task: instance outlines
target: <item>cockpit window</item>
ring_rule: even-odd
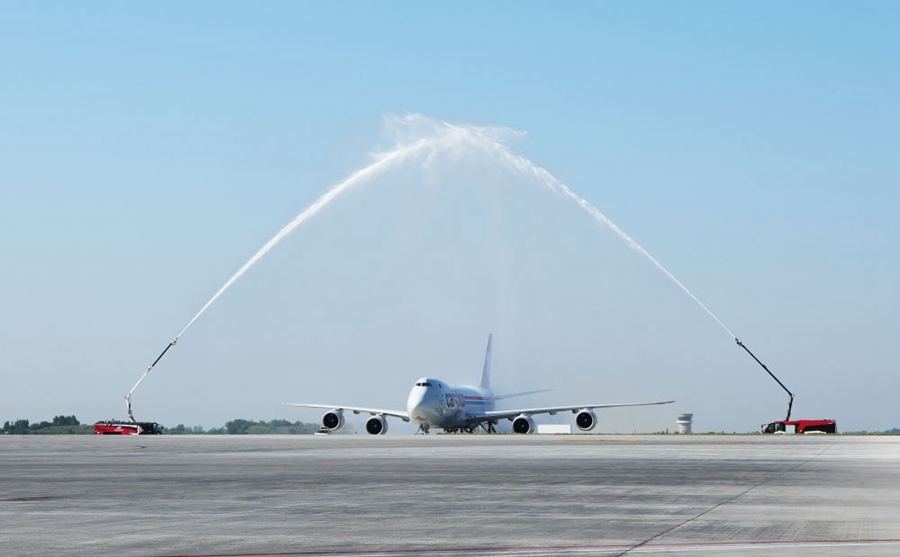
[[[416,386],[428,387],[432,387],[433,385],[429,382],[419,382],[415,384],[417,385]]]

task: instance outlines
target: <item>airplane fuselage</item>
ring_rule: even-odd
[[[478,418],[483,412],[494,410],[494,393],[489,389],[465,386],[452,386],[434,378],[423,378],[416,381],[409,394],[407,405],[407,410],[410,420],[421,428],[427,429],[431,427],[446,429],[455,429],[468,427],[473,418]]]

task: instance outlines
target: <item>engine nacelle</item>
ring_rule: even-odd
[[[375,435],[384,435],[388,429],[388,424],[385,418],[380,415],[369,417],[365,424],[366,431],[370,434]]]
[[[536,429],[535,424],[531,416],[526,414],[522,414],[513,419],[512,424],[513,431],[518,434],[532,434]]]
[[[330,430],[339,430],[344,424],[344,417],[342,411],[337,409],[328,412],[323,415],[322,421],[322,425]]]
[[[591,409],[582,409],[577,412],[575,419],[576,425],[581,431],[590,431],[596,426],[597,422],[596,414]]]

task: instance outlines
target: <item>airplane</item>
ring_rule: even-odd
[[[529,408],[510,410],[494,410],[494,403],[499,400],[539,393],[547,390],[523,392],[496,396],[491,389],[491,369],[492,335],[489,335],[480,384],[476,387],[470,386],[453,386],[436,379],[425,377],[416,381],[409,394],[406,411],[324,404],[296,403],[285,403],[286,406],[327,409],[322,419],[323,428],[332,431],[340,429],[345,423],[343,412],[349,411],[355,414],[366,413],[372,415],[365,423],[366,432],[373,435],[384,435],[388,430],[387,416],[418,424],[418,433],[428,434],[431,428],[439,428],[448,433],[466,432],[472,434],[477,427],[489,433],[495,433],[495,426],[501,419],[512,421],[512,430],[519,434],[529,434],[537,431],[532,415],[539,414],[555,415],[559,412],[572,412],[575,416],[575,424],[582,431],[591,431],[598,421],[594,409],[671,404],[675,401],[637,403],[599,404]]]

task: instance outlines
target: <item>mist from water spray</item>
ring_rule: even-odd
[[[395,136],[396,146],[389,151],[374,155],[375,162],[351,175],[347,179],[331,188],[285,226],[253,255],[236,273],[228,279],[212,297],[191,319],[148,368],[126,396],[129,418],[134,421],[131,409],[131,396],[163,356],[224,292],[283,239],[349,189],[364,184],[376,176],[400,165],[406,161],[422,155],[422,169],[429,169],[440,157],[457,158],[473,154],[487,154],[509,168],[537,179],[542,185],[576,203],[597,223],[610,229],[629,247],[649,261],[692,299],[732,337],[737,338],[712,311],[708,308],[683,284],[645,249],[588,201],[578,195],[546,170],[520,155],[514,154],[504,142],[505,138],[522,134],[506,128],[455,125],[416,114],[408,114],[401,116],[390,116],[385,119],[385,128]]]
[[[416,114],[410,114],[395,120],[401,125],[397,128],[407,127],[416,130],[427,129],[438,130],[445,129],[448,134],[459,139],[460,143],[457,147],[467,145],[474,148],[474,151],[487,153],[508,167],[523,174],[535,177],[542,185],[574,202],[597,223],[608,228],[615,234],[630,248],[634,250],[651,263],[666,276],[694,301],[720,326],[733,338],[737,338],[727,326],[680,281],[642,246],[588,201],[577,194],[546,170],[524,157],[513,153],[503,141],[506,136],[522,134],[504,128],[492,127],[459,126],[435,120]]]

